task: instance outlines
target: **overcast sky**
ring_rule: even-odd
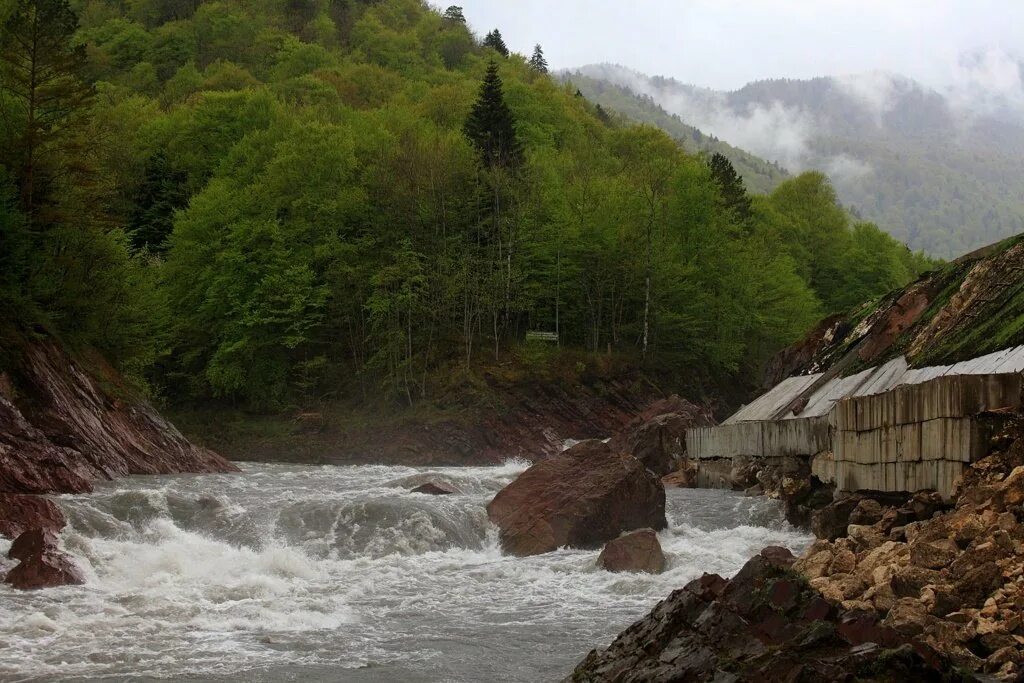
[[[534,43],[540,43],[552,68],[567,68],[595,62],[615,62],[652,75],[671,76],[685,82],[721,89],[735,89],[755,79],[777,77],[806,78],[821,75],[841,75],[879,70],[903,74],[939,88],[956,78],[958,58],[962,53],[992,49],[1020,56],[1024,53],[1024,0],[453,0],[462,6],[472,28],[481,35],[498,26],[511,50],[529,55]]]

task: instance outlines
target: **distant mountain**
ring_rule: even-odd
[[[706,152],[710,154],[717,152],[729,158],[749,190],[756,193],[767,193],[788,176],[788,172],[776,162],[770,162],[704,132],[682,120],[679,115],[668,112],[649,95],[639,94],[628,87],[597,78],[592,78],[580,72],[564,72],[561,78],[574,84],[588,100],[599,104],[608,111],[620,114],[628,119],[657,126],[668,133],[691,153]]]
[[[758,81],[732,92],[719,92],[682,83],[673,79],[647,76],[618,65],[587,65],[568,75],[586,97],[631,118],[659,125],[678,137],[677,130],[693,129],[748,152],[747,158],[771,160],[767,168],[800,171],[816,167],[830,175],[842,202],[913,248],[949,258],[1024,230],[1024,106],[1014,92],[994,99],[990,91],[966,88],[941,94],[907,78],[879,73],[839,78]],[[757,162],[748,168],[736,161],[738,150],[727,152],[754,191],[770,189],[770,178],[759,178]],[[670,115],[660,122],[657,106]]]

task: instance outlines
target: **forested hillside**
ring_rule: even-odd
[[[680,117],[682,121],[794,171],[818,168],[829,175],[843,204],[850,207],[914,249],[948,259],[1024,230],[1024,118],[1019,111],[997,110],[953,99],[906,78],[882,74],[803,80],[781,79],[758,81],[733,92],[719,92],[688,85],[671,78],[649,77],[615,65],[590,65],[580,70],[590,81],[581,81],[584,94],[639,121],[652,121],[644,97]],[[637,93],[640,103],[625,101],[611,85]],[[665,128],[675,135],[673,123]]]
[[[559,351],[552,343],[527,339],[528,331],[554,333],[562,350],[627,356],[637,362],[715,376],[747,376],[824,313],[844,309],[906,283],[928,264],[870,224],[852,224],[823,175],[808,173],[784,182],[768,196],[749,197],[725,158],[691,156],[661,130],[614,121],[548,75],[540,49],[531,59],[509,54],[497,30],[481,41],[471,34],[458,7],[439,13],[414,0],[130,0],[4,0],[3,5],[0,248],[0,302],[7,320],[49,331],[71,344],[95,346],[171,402],[217,401],[265,410],[349,398],[414,403],[481,361],[541,362]]]
[[[721,154],[727,158],[742,177],[748,190],[757,193],[768,193],[791,174],[776,162],[767,161],[704,132],[685,122],[676,114],[668,112],[649,95],[636,93],[627,87],[603,79],[590,77],[579,71],[560,73],[561,78],[579,90],[584,97],[599,106],[611,116],[622,116],[627,120],[649,124],[664,130],[686,150],[692,153]]]

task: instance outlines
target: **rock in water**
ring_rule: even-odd
[[[61,530],[65,525],[65,518],[58,506],[51,500],[42,496],[6,493],[0,493],[0,536],[15,539],[29,529],[48,529],[55,532]]]
[[[592,440],[581,442],[559,455],[533,465],[499,493],[488,506],[488,516],[499,528],[502,548],[511,555],[526,556],[552,551],[564,546],[580,548],[595,548],[627,531],[644,528],[661,529],[666,527],[664,486],[634,456],[615,454],[607,444]]]
[[[429,495],[448,495],[456,493],[455,488],[443,482],[428,481],[411,489],[411,493],[417,493]]]
[[[12,544],[8,552],[8,558],[23,561],[35,555],[40,555],[45,552],[57,549],[58,541],[56,534],[52,531],[47,529],[32,529],[19,535]]]
[[[902,681],[976,680],[956,674],[946,661],[925,645],[913,642],[879,623],[877,617],[841,611],[827,602],[790,569],[794,557],[784,548],[767,548],[749,561],[731,581],[708,573],[671,594],[648,615],[625,630],[607,649],[592,651],[564,682],[618,683],[657,681],[780,681],[843,680]]]
[[[649,528],[627,533],[607,543],[596,562],[600,568],[613,572],[642,572],[656,574],[664,572],[666,562],[665,557],[655,532]]]
[[[80,569],[69,555],[58,548],[56,534],[50,530],[34,529],[23,533],[14,542],[9,551],[10,558],[19,560],[19,564],[6,575],[5,582],[19,589],[28,590],[69,585],[80,585],[86,581]]]

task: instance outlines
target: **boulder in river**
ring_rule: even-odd
[[[598,566],[607,571],[616,572],[641,572],[655,574],[663,572],[667,563],[656,533],[651,529],[643,529],[630,532],[608,542],[597,559]]]
[[[409,490],[413,493],[417,493],[429,495],[449,495],[457,492],[455,488],[446,483],[431,480],[419,485]]]
[[[606,443],[591,440],[581,442],[561,454],[533,465],[497,494],[488,506],[488,516],[498,526],[501,545],[506,552],[520,556],[534,555],[555,550],[561,547],[595,548],[627,531],[644,528],[661,529],[666,527],[664,486],[636,457],[614,452]]]
[[[19,564],[8,572],[5,582],[19,589],[28,590],[69,585],[79,585],[85,582],[84,575],[71,556],[59,549],[56,535],[52,530],[35,529],[24,532],[16,539],[9,550],[9,558],[20,560]]]

